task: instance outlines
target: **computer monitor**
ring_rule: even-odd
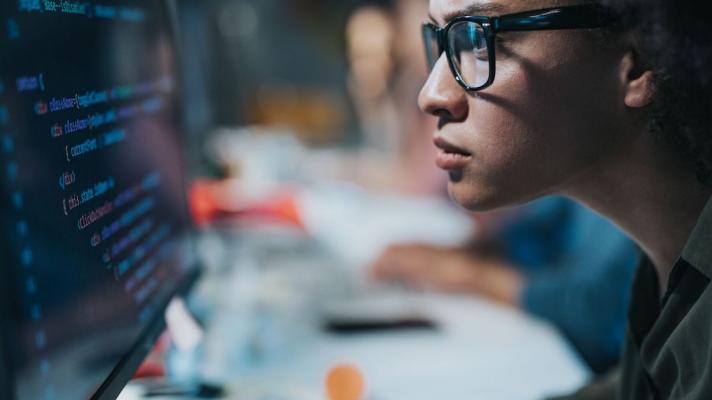
[[[0,398],[23,400],[115,398],[138,366],[162,328],[163,314],[168,301],[194,280],[197,269],[190,239],[190,229],[183,183],[179,117],[182,100],[177,79],[171,13],[166,3],[156,0],[17,0],[0,2],[0,274],[1,334],[0,361]]]

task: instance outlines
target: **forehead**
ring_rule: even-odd
[[[436,22],[443,24],[453,17],[461,15],[484,15],[489,16],[500,15],[522,11],[566,5],[577,2],[573,0],[430,0],[430,5],[429,10],[431,18]]]

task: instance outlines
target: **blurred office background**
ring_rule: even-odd
[[[419,26],[427,13],[427,0],[351,0],[337,1],[315,0],[214,0],[208,1],[178,0],[186,96],[189,100],[185,116],[190,126],[192,149],[203,149],[190,155],[202,171],[209,171],[213,161],[202,151],[218,128],[254,126],[278,128],[293,135],[308,146],[368,147],[389,156],[421,150],[403,146],[404,142],[423,142],[416,129],[423,126],[416,104],[417,91],[425,78],[425,63],[421,53]],[[425,159],[417,163],[435,169]]]
[[[348,68],[344,27],[351,12],[363,2],[355,0],[337,2],[312,0],[289,1],[277,0],[215,0],[209,1],[181,0],[179,4],[182,42],[188,93],[193,96],[195,107],[188,110],[193,127],[209,131],[211,127],[262,124],[276,124],[285,125],[316,141],[335,143],[349,142],[358,133],[351,103],[347,95],[347,80]]]

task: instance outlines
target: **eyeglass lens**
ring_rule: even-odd
[[[481,24],[469,21],[463,21],[454,24],[450,29],[448,36],[448,49],[453,65],[460,76],[460,78],[467,86],[477,88],[485,85],[489,79],[490,71],[490,64],[488,46],[484,29]]]
[[[487,84],[490,74],[490,66],[488,46],[485,31],[480,23],[469,21],[462,21],[454,24],[448,29],[446,46],[450,57],[449,61],[464,84],[472,88],[478,88]],[[442,54],[438,40],[437,28],[431,25],[427,25],[422,29],[428,65],[431,71]]]

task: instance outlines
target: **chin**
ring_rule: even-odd
[[[500,200],[496,193],[474,185],[460,181],[455,181],[451,180],[448,184],[448,189],[451,199],[467,210],[473,212],[484,212],[491,211],[507,206],[504,202]]]
[[[448,189],[451,199],[467,210],[473,212],[483,212],[494,211],[499,209],[513,207],[529,201],[527,200],[522,200],[504,190],[504,185],[486,185],[467,181],[460,179],[454,179],[451,173],[451,178],[448,184]]]

